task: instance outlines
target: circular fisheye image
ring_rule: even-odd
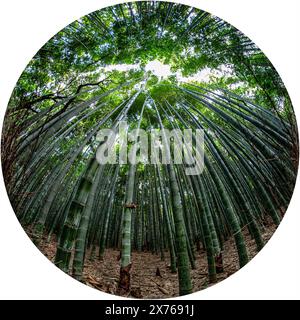
[[[62,271],[86,285],[111,294],[136,298],[170,298],[202,290],[225,279],[247,264],[264,246],[283,219],[293,192],[298,168],[298,131],[294,112],[287,90],[271,62],[249,38],[230,24],[203,10],[176,3],[157,1],[139,1],[115,5],[91,13],[70,24],[45,43],[28,64],[13,90],[5,116],[2,134],[2,170],[10,202],[19,221],[29,237],[43,254]]]

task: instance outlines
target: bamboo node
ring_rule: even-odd
[[[124,205],[126,207],[124,208],[129,208],[133,209],[137,208],[138,205],[132,202],[133,203],[128,203]]]

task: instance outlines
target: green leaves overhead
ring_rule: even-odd
[[[272,222],[278,226],[291,198],[298,166],[298,142],[296,121],[288,94],[278,74],[270,62],[251,40],[231,25],[202,10],[168,2],[140,1],[106,8],[92,13],[72,23],[59,32],[40,49],[23,72],[13,92],[5,117],[2,141],[2,163],[9,196],[21,224],[31,227],[37,244],[44,234],[56,234],[58,241],[55,263],[67,273],[71,270],[76,279],[82,280],[87,249],[91,248],[92,256],[97,248],[101,259],[106,247],[120,248],[120,289],[130,290],[131,251],[147,250],[165,257],[165,251],[169,250],[171,271],[177,272],[181,295],[192,292],[190,268],[196,268],[195,247],[201,245],[207,252],[209,281],[216,282],[222,249],[226,239],[233,236],[241,268],[249,259],[245,237],[246,230],[255,241],[258,251],[265,245],[262,235],[266,224]],[[204,130],[205,167],[200,176],[185,176],[185,165],[98,165],[95,156],[99,143],[96,137],[99,130],[105,128],[116,130],[123,119],[128,120],[129,128],[141,128],[148,132],[159,128]],[[149,62],[156,62],[157,67],[148,71]]]

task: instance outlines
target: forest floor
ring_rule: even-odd
[[[168,253],[165,254],[165,260],[161,260],[160,255],[153,254],[149,252],[132,252],[132,258],[131,281],[131,291],[126,297],[158,299],[176,297],[179,291],[177,274],[171,273]],[[120,253],[120,250],[107,249],[102,261],[96,258],[93,262],[87,258],[84,268],[83,283],[102,291],[112,294],[116,294],[118,283],[120,268],[118,257]],[[193,287],[193,292],[199,291],[215,284],[210,284],[208,280],[208,275],[206,255],[205,251],[202,249],[196,252],[196,269],[191,271]],[[217,275],[217,282],[222,281],[234,273],[239,270],[238,257],[232,237],[224,243],[223,260],[224,272]],[[45,238],[40,241],[39,248],[46,257],[53,262],[56,250],[56,241],[54,235],[49,243]],[[246,231],[244,234],[250,260],[257,254],[255,242]],[[267,227],[262,235],[266,243],[273,234],[276,228],[273,224]],[[156,275],[158,267],[160,275]]]

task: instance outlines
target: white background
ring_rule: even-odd
[[[38,49],[56,33],[68,24],[82,16],[100,8],[123,1],[85,0],[43,0],[10,0],[0,2],[0,31],[1,39],[0,62],[0,78],[1,126],[8,99],[15,84],[22,71]],[[298,120],[300,119],[300,89],[299,85],[300,57],[300,1],[296,0],[277,1],[273,0],[201,0],[181,0],[180,2],[203,9],[224,19],[242,31],[254,41],[271,60],[283,79],[292,99]],[[16,219],[7,197],[1,173],[0,190],[0,299],[110,299],[114,297],[83,285],[60,271],[41,254],[31,242]],[[241,270],[226,280],[210,288],[185,297],[189,299],[300,299],[300,223],[299,204],[300,188],[298,180],[290,206],[282,223],[272,238],[257,256]]]

